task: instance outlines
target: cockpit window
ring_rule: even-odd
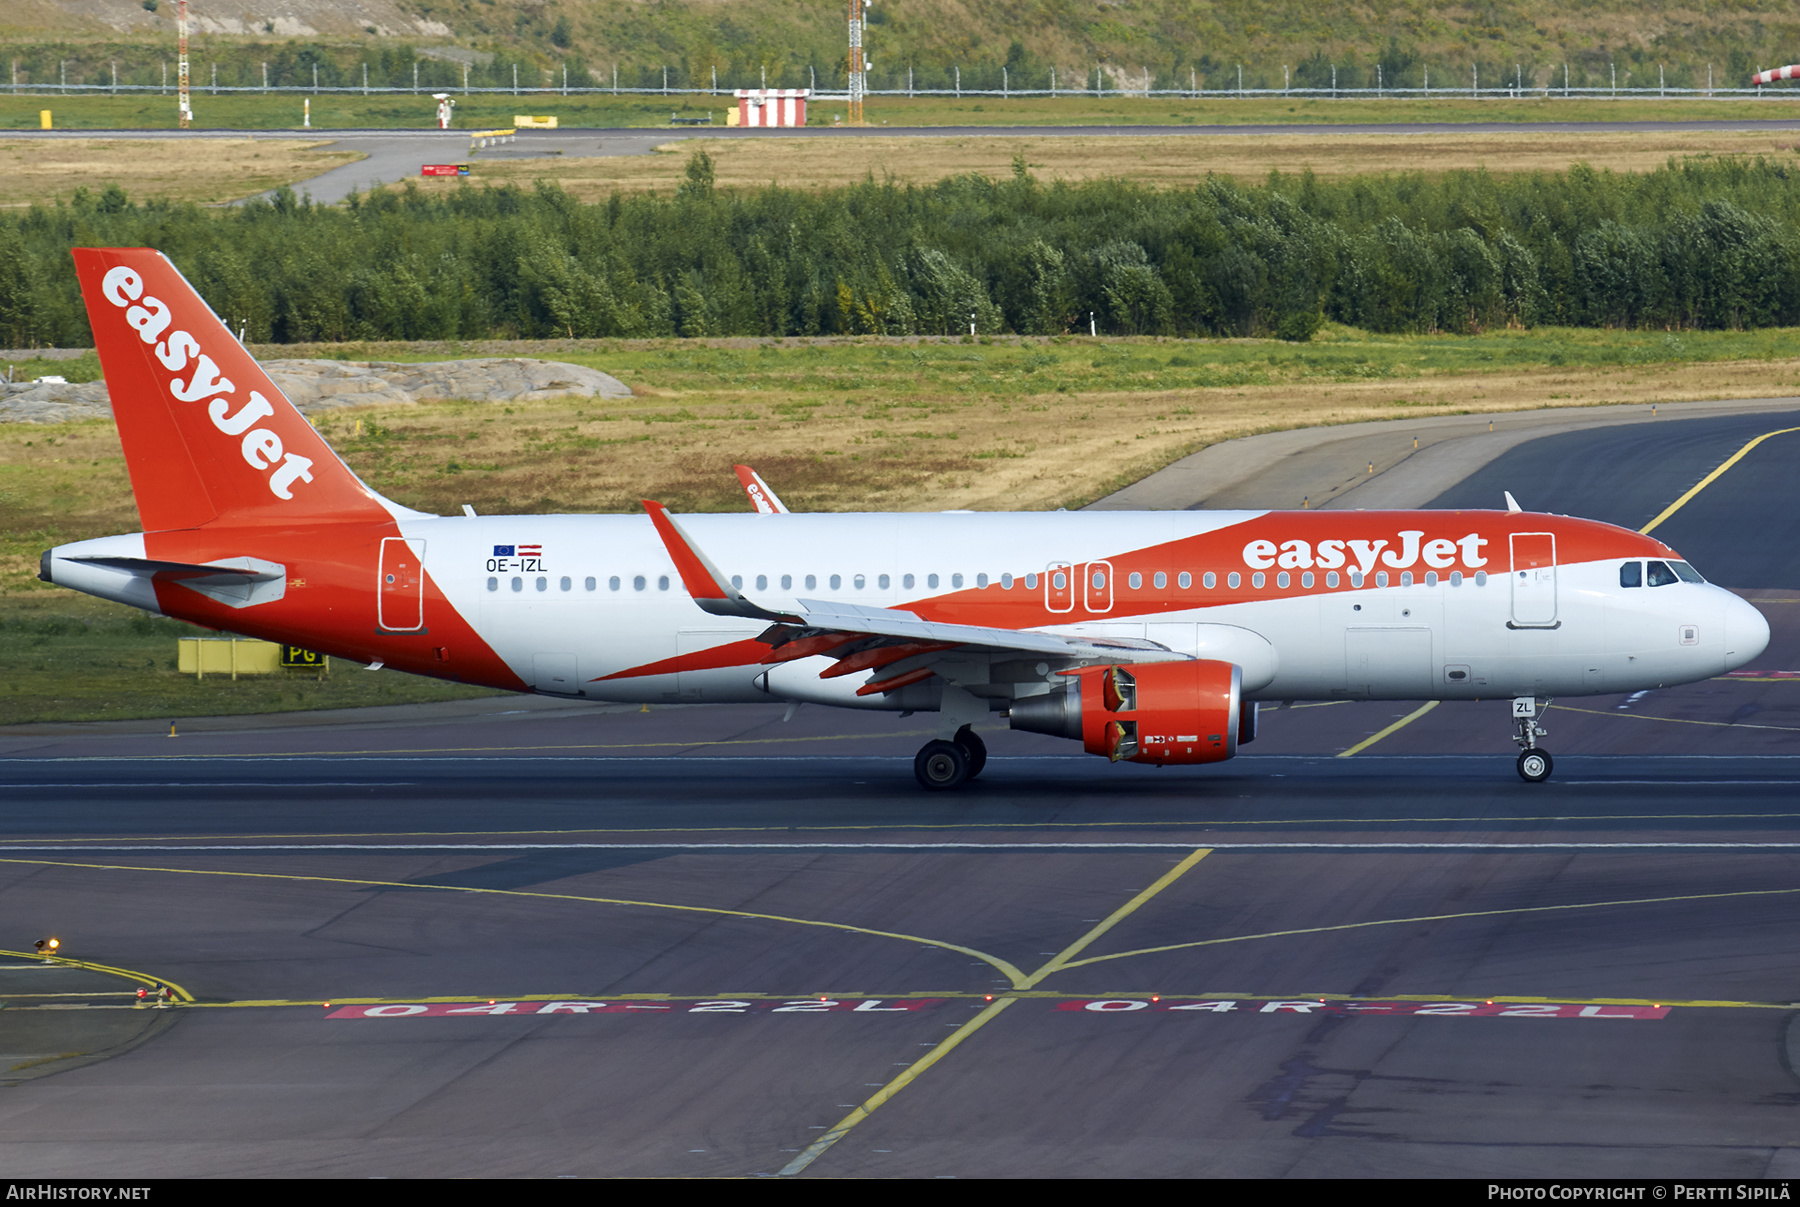
[[[1652,587],[1658,587],[1675,583],[1680,580],[1666,562],[1653,560],[1648,562],[1648,585]]]
[[[1693,583],[1701,583],[1705,581],[1702,576],[1687,563],[1682,561],[1674,561],[1669,564],[1682,581]]]
[[[1637,561],[1632,561],[1621,564],[1618,582],[1622,588],[1637,588],[1642,586],[1642,563]]]

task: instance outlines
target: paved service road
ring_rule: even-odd
[[[98,969],[60,970],[0,955],[0,1048],[16,1086],[0,1097],[0,1162],[20,1176],[260,1175],[1292,1176],[1792,1177],[1800,893],[1800,615],[1784,439],[1773,436],[1704,488],[1657,531],[1770,615],[1775,636],[1759,667],[1678,690],[1558,702],[1547,717],[1558,773],[1542,786],[1514,776],[1504,704],[1335,704],[1269,709],[1246,756],[1214,769],[1115,768],[1041,736],[992,731],[989,770],[964,794],[920,794],[908,766],[927,719],[749,707],[578,710],[556,702],[511,702],[191,725],[172,740],[147,723],[0,730],[0,886],[16,952],[49,932]],[[1487,504],[1501,481],[1525,502],[1643,525],[1755,436],[1800,422],[1775,412],[1554,433],[1512,448],[1452,489]],[[135,988],[163,984],[176,1000],[162,1011],[136,1004]]]

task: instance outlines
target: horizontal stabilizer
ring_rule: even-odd
[[[250,558],[225,559],[218,563],[209,564],[187,563],[120,556],[75,556],[65,560],[100,566],[140,575],[161,575],[173,579],[193,577],[234,576],[260,581],[271,581],[285,576],[285,566]]]
[[[278,601],[284,597],[287,581],[286,565],[248,556],[226,558],[207,563],[191,563],[118,555],[64,556],[63,561],[120,571],[140,578],[173,583],[233,608],[241,608]]]

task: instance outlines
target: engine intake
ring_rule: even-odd
[[[1255,738],[1254,706],[1242,701],[1242,671],[1236,664],[1206,660],[1082,668],[1068,676],[1072,681],[1058,691],[1014,703],[1009,721],[1013,728],[1081,740],[1087,752],[1119,760],[1156,764],[1196,764],[1222,761],[1234,756],[1241,741]]]

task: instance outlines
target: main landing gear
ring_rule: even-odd
[[[985,766],[987,756],[986,743],[966,725],[957,731],[952,741],[935,740],[924,745],[915,757],[914,769],[917,780],[925,789],[938,791],[958,788],[977,777]]]
[[[1551,754],[1537,746],[1537,738],[1547,736],[1547,730],[1537,723],[1538,705],[1535,697],[1520,697],[1513,700],[1513,717],[1517,725],[1517,732],[1513,739],[1522,748],[1516,764],[1520,777],[1529,783],[1539,783],[1548,779],[1553,769],[1554,763]],[[1550,703],[1546,699],[1545,708]]]

